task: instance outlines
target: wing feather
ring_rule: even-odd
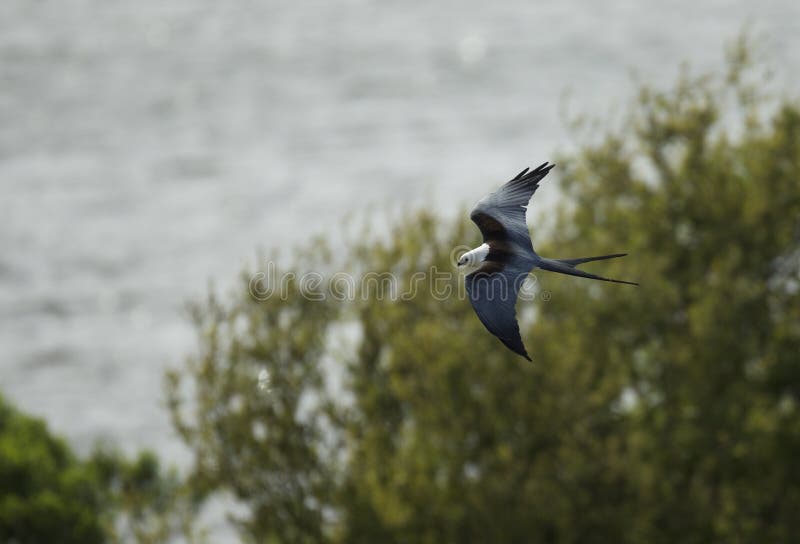
[[[533,250],[526,222],[526,209],[540,182],[554,166],[546,162],[532,171],[527,168],[496,191],[480,200],[473,209],[470,216],[480,229],[485,242],[490,244],[494,241],[512,241],[519,245],[523,248]]]
[[[465,277],[466,290],[475,312],[487,330],[500,339],[503,344],[516,353],[531,361],[522,341],[516,315],[515,307],[519,291],[530,270],[530,264],[521,258],[513,258],[509,262],[486,261],[481,268]]]

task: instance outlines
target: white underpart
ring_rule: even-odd
[[[479,266],[485,259],[489,253],[489,245],[485,243],[480,246],[471,250],[464,255],[467,259],[467,265],[474,267]]]

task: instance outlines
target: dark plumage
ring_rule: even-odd
[[[496,191],[485,197],[476,204],[470,216],[482,233],[484,245],[465,254],[459,261],[459,265],[466,264],[475,258],[481,257],[479,269],[465,276],[466,289],[474,310],[485,327],[511,350],[531,361],[522,341],[516,317],[515,306],[520,288],[530,271],[535,268],[598,280],[636,285],[632,282],[610,279],[579,270],[575,267],[586,262],[621,257],[624,253],[593,257],[570,259],[544,259],[534,252],[526,221],[526,208],[541,181],[555,165],[544,163],[532,171],[527,168]]]

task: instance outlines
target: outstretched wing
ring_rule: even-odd
[[[543,164],[531,171],[527,168],[496,191],[480,200],[472,210],[470,217],[479,226],[485,243],[498,242],[514,242],[522,248],[533,250],[526,222],[526,208],[531,198],[538,188],[540,182],[555,165]]]
[[[474,310],[485,327],[511,350],[531,361],[522,341],[516,316],[515,307],[519,291],[530,270],[530,262],[520,257],[512,257],[508,262],[485,261],[481,268],[465,277],[466,290]]]

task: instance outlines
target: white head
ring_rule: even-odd
[[[484,261],[489,252],[489,246],[485,243],[480,246],[469,251],[460,256],[456,264],[460,267],[477,267]]]

